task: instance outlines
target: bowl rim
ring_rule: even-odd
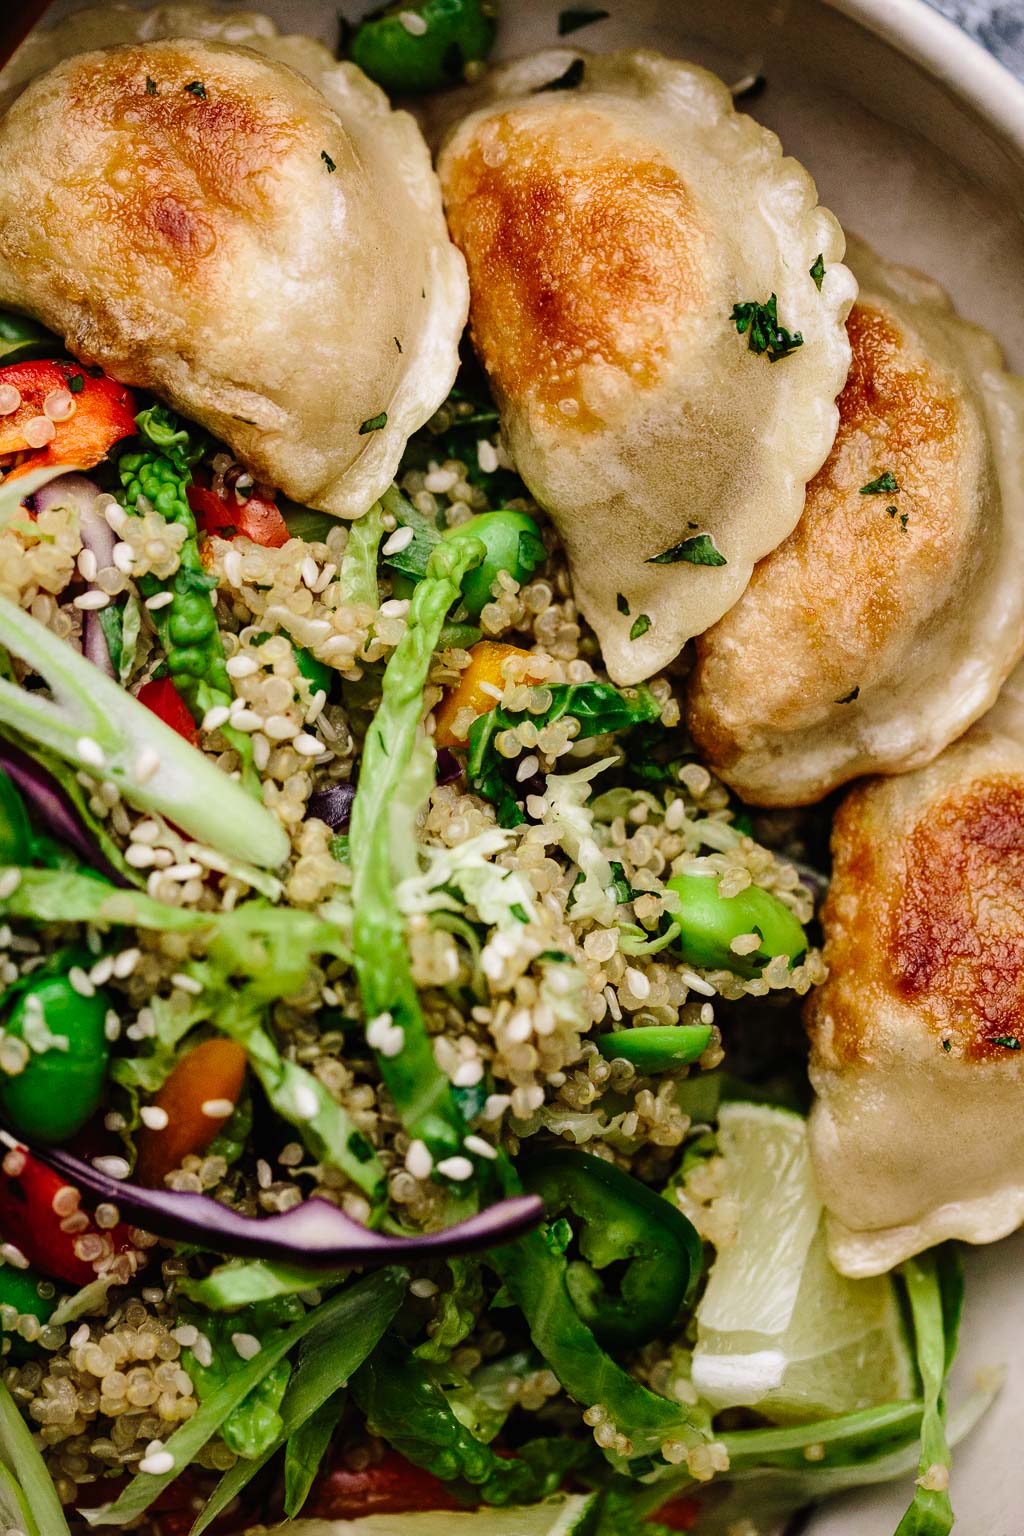
[[[952,94],[969,103],[1004,143],[1008,143],[1024,159],[1024,81],[957,23],[923,0],[825,0],[827,4],[878,37],[893,44],[905,56],[922,65],[939,83],[948,87]]]

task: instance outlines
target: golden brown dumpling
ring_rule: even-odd
[[[918,274],[882,261],[859,242],[850,241],[848,258],[861,290],[848,322],[854,362],[840,401],[840,428],[829,459],[808,488],[805,512],[790,538],[760,563],[738,604],[699,640],[690,697],[690,729],[707,762],[746,799],[758,804],[796,805],[814,802],[836,786],[866,772],[901,772],[928,761],[984,712],[1024,648],[1024,382],[1005,373],[992,337],[957,317],[941,288]]]
[[[847,373],[849,349],[843,325],[854,291],[837,222],[817,204],[813,181],[766,129],[734,111],[727,88],[702,69],[645,52],[593,56],[560,48],[496,70],[468,100],[472,109],[447,140],[438,164],[450,227],[470,266],[472,335],[500,407],[504,438],[520,475],[554,520],[570,557],[576,598],[598,637],[610,676],[626,685],[653,674],[737,600],[756,561],[790,532],[801,511],[806,483],[823,462],[836,430],[835,400]],[[774,361],[751,350],[732,315],[735,304],[767,303],[774,294],[778,324],[802,335],[802,344]],[[701,551],[718,555],[717,563],[696,563]],[[650,563],[676,550],[675,563]]]
[[[170,7],[148,14],[114,9],[83,14],[26,46],[0,81],[9,91],[42,67],[0,119],[0,303],[26,311],[62,335],[78,358],[99,363],[122,382],[151,389],[229,444],[258,476],[297,500],[346,517],[359,516],[392,480],[408,436],[436,410],[453,383],[468,300],[464,263],[447,236],[436,181],[420,130],[357,70],[309,39],[278,37],[266,19]],[[99,41],[122,45],[95,52]]]
[[[828,980],[808,999],[807,1014],[812,1046],[810,1075],[818,1096],[809,1124],[816,1181],[829,1213],[829,1252],[838,1269],[850,1275],[875,1274],[948,1237],[988,1243],[1024,1223],[1024,810],[1024,711],[1001,706],[928,766],[908,775],[868,781],[848,795],[836,817],[833,834],[834,874],[823,914]]]

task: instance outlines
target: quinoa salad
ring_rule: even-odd
[[[604,64],[558,50],[486,75],[496,18],[488,5],[426,3],[371,18],[344,38],[347,63],[248,16],[231,28],[199,9],[88,12],[47,75],[35,35],[1,78],[0,193],[34,91],[78,100],[62,70],[115,68],[135,112],[187,111],[192,126],[235,88],[231,70],[278,70],[294,123],[315,119],[313,62],[274,47],[307,46],[342,123],[346,90],[435,186],[418,128],[383,95],[472,93],[441,129],[440,193],[416,204],[437,258],[412,280],[434,317],[387,339],[378,412],[344,404],[344,379],[328,381],[290,428],[308,461],[215,390],[155,361],[117,367],[98,298],[93,332],[18,275],[14,236],[0,247],[0,1496],[0,1532],[55,1536],[111,1526],[154,1536],[341,1536],[771,1535],[796,1512],[841,1489],[903,1477],[912,1485],[899,1536],[946,1536],[950,1451],[993,1400],[997,1375],[946,1410],[963,1288],[952,1230],[937,1228],[878,1262],[850,1255],[861,1228],[830,1192],[825,1116],[833,959],[853,899],[840,880],[856,790],[833,828],[838,786],[884,761],[822,767],[872,688],[828,676],[823,754],[774,744],[767,794],[761,757],[707,696],[743,646],[714,640],[763,590],[754,501],[738,483],[718,524],[717,418],[707,417],[707,506],[632,516],[634,447],[614,461],[621,397],[572,393],[576,354],[534,335],[508,297],[480,203],[517,151],[487,115],[525,89],[521,114],[562,113]],[[804,414],[804,470],[750,472],[791,546],[862,450],[850,422],[869,388],[841,233],[798,166],[802,240],[821,246],[796,299],[740,291],[720,342],[757,411]],[[902,557],[914,544],[918,506],[894,428],[853,471],[852,503]],[[614,55],[657,99],[659,69],[689,70],[773,175],[779,155],[711,75],[652,55]],[[667,420],[702,408],[617,338],[629,379],[661,378]],[[524,356],[549,345],[554,406],[516,396]],[[589,411],[579,504],[566,489],[559,436]],[[328,140],[308,173],[327,189],[356,172]],[[567,11],[566,34],[606,14]]]

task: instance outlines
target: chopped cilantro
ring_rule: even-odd
[[[648,560],[644,563],[669,564],[684,562],[696,565],[719,567],[727,564],[726,559],[717,548],[711,535],[702,533],[685,539]]]
[[[838,704],[845,704],[853,702],[858,698],[860,690],[858,684],[846,695],[833,701]]]
[[[393,339],[395,343],[398,353],[402,355],[403,349],[400,340],[396,335]]]
[[[146,94],[150,96],[155,96],[157,93],[157,84],[151,77],[147,76],[146,78],[145,87]]]
[[[386,426],[388,418],[386,411],[382,411],[377,415],[366,420],[359,426],[359,435],[363,435],[380,430]]]
[[[562,75],[537,87],[535,93],[575,89],[583,80],[585,64],[583,58],[576,58],[569,65]]]
[[[646,614],[640,614],[636,619],[631,627],[628,638],[632,641],[636,641],[649,631],[651,627],[651,618]]]
[[[734,304],[731,317],[740,336],[746,334],[748,339],[748,349],[758,355],[766,355],[771,363],[782,360],[804,344],[801,332],[791,332],[777,320],[777,297],[773,292],[767,302],[747,301]]]
[[[948,1054],[951,1050],[951,1039],[947,1037],[942,1040],[942,1049]]]
[[[860,495],[873,495],[899,492],[900,488],[891,470],[886,470],[875,479],[862,486],[860,490]]]
[[[203,100],[207,100],[207,93],[204,84],[197,79],[186,84],[184,88],[185,92],[191,94],[197,98]]]
[[[530,919],[529,914],[521,904],[517,903],[511,906],[509,910],[514,917],[521,923],[529,923]]]
[[[592,9],[581,7],[569,7],[559,12],[558,23],[558,36],[564,36],[608,17],[610,13],[603,9]]]
[[[899,522],[900,522],[901,531],[906,531],[909,520],[909,513],[905,511],[900,514]]]
[[[991,1037],[991,1043],[1012,1051],[1021,1051],[1021,1044],[1017,1037],[1009,1035],[1005,1036]]]
[[[630,617],[630,605],[624,594],[618,593],[616,597],[616,604],[617,610],[622,616]]]
[[[819,292],[820,292],[825,271],[825,267],[823,259],[823,254],[819,253],[809,271],[809,274],[812,278]]]
[[[321,150],[321,159],[325,165],[329,173],[334,173],[336,170],[336,164],[326,150]]]
[[[84,379],[81,373],[65,374],[65,378],[68,389],[73,394],[77,394],[81,393],[84,387]]]

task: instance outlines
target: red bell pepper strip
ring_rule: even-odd
[[[243,536],[264,547],[278,548],[287,543],[290,536],[287,526],[274,500],[252,495],[245,501],[238,501],[233,492],[218,495],[203,472],[194,473],[193,483],[187,489],[188,502],[201,532],[218,535],[227,539]]]
[[[135,401],[130,389],[105,376],[93,377],[79,365],[45,360],[30,360],[0,368],[0,386],[14,386],[22,398],[16,410],[0,417],[0,456],[29,451],[33,456],[19,464],[9,475],[19,475],[47,465],[70,464],[86,470],[102,460],[117,441],[135,433]],[[44,407],[47,398],[59,390],[69,393],[73,408],[69,418],[53,422],[55,433],[50,442],[35,450],[25,437],[25,425],[35,418],[47,419]]]
[[[394,1451],[386,1451],[382,1459],[361,1471],[353,1471],[339,1463],[320,1475],[316,1481],[302,1513],[304,1519],[353,1519],[372,1514],[396,1514],[433,1510],[457,1510],[465,1507],[456,1500],[445,1484],[428,1472],[416,1467]]]
[[[145,683],[138,691],[137,698],[141,703],[192,745],[198,745],[199,737],[197,726],[187,705],[168,675]]]
[[[90,1219],[78,1232],[63,1231],[61,1224],[76,1209],[69,1200],[67,1209],[62,1211],[64,1200],[58,1199],[58,1209],[54,1210],[54,1201],[68,1186],[67,1181],[21,1147],[6,1152],[0,1172],[0,1236],[21,1251],[31,1266],[51,1278],[63,1280],[79,1289],[97,1278],[95,1263],[80,1257],[76,1247],[86,1236],[97,1235],[111,1238],[116,1252],[123,1252],[132,1247],[127,1226],[120,1224],[108,1232],[101,1232]]]

